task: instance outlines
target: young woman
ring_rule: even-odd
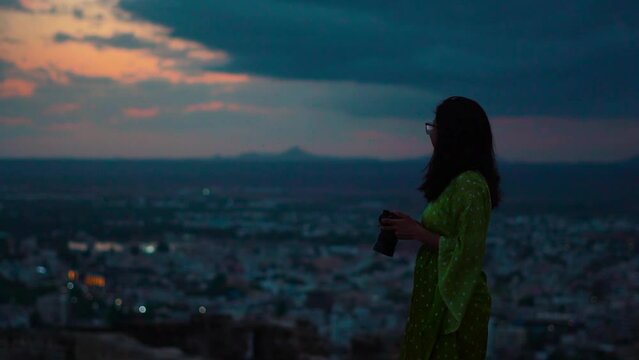
[[[487,235],[492,209],[499,205],[501,196],[500,179],[496,166],[491,128],[487,115],[478,103],[465,97],[455,96],[446,99],[436,107],[434,123],[426,123],[426,132],[430,137],[434,150],[421,185],[418,189],[422,192],[428,203],[418,222],[402,212],[394,211],[401,219],[383,219],[380,228],[394,230],[398,239],[418,240],[423,243],[418,252],[415,264],[413,287],[408,317],[401,344],[400,359],[485,359],[486,353],[488,324],[491,310],[491,298],[483,266]]]

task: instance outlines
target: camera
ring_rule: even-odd
[[[380,230],[377,240],[373,247],[373,250],[380,253],[390,257],[393,257],[398,240],[395,235],[394,231],[390,230]],[[385,209],[384,209],[378,220],[381,225],[381,219],[387,218],[394,219],[398,219],[401,217],[397,215]]]

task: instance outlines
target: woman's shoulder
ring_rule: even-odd
[[[463,201],[468,197],[472,197],[483,192],[489,194],[488,185],[483,176],[479,171],[473,170],[465,170],[454,177],[449,183],[440,195],[437,200],[442,199],[440,202],[446,203],[452,199],[456,202]]]
[[[453,180],[454,188],[455,192],[462,192],[471,194],[475,193],[482,193],[484,192],[489,193],[488,185],[483,175],[479,171],[475,170],[466,170],[456,176]]]
[[[479,185],[486,184],[486,181],[483,175],[479,171],[475,170],[466,170],[457,175],[453,180],[455,183],[463,185]]]

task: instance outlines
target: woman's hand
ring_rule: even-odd
[[[412,240],[418,240],[428,245],[432,248],[437,248],[439,237],[439,235],[430,231],[408,215],[396,210],[392,210],[393,213],[400,217],[399,219],[391,219],[387,218],[381,219],[381,223],[380,228],[383,230],[393,230],[397,239]]]

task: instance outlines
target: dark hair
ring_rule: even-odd
[[[490,192],[492,208],[496,208],[500,203],[501,198],[500,177],[496,165],[491,127],[487,115],[481,106],[475,101],[465,97],[453,96],[442,101],[436,108],[434,124],[437,128],[437,138],[433,153],[428,163],[424,169],[423,182],[417,189],[421,191],[428,202],[434,201],[457,175],[469,170],[475,170],[481,173],[487,182]]]

